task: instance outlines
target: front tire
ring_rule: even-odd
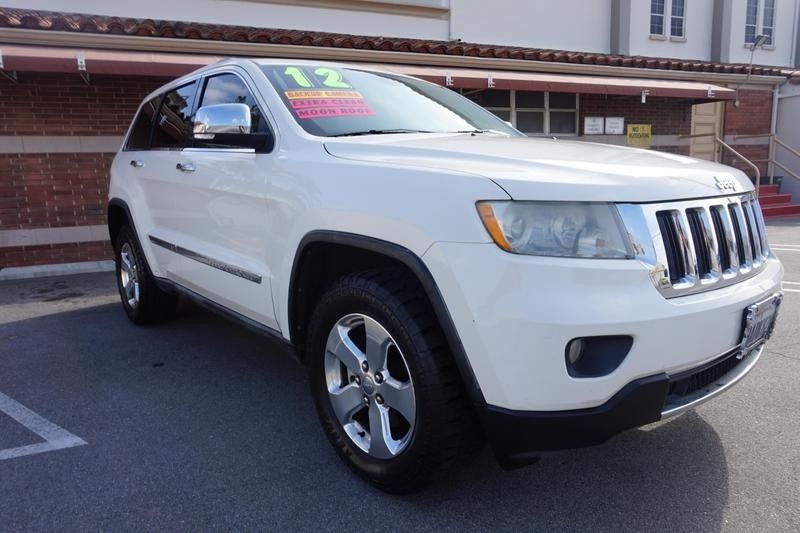
[[[118,287],[124,310],[131,321],[140,325],[160,323],[170,319],[174,316],[177,305],[177,296],[167,293],[159,288],[147,264],[145,256],[133,231],[130,226],[124,226],[119,230],[115,246],[116,275]]]
[[[434,475],[441,472],[475,449],[479,439],[473,413],[440,328],[421,287],[402,271],[373,271],[348,275],[342,279],[321,298],[311,319],[306,357],[314,400],[326,434],[339,455],[350,468],[378,488],[391,493],[407,493],[417,491]]]

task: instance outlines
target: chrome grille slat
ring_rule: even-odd
[[[723,278],[735,275],[738,268],[738,256],[736,250],[735,238],[732,229],[729,214],[726,208],[720,205],[715,205],[710,208],[714,222],[720,254],[720,266]]]
[[[750,241],[753,252],[753,262],[760,264],[763,258],[763,255],[761,245],[761,238],[759,229],[754,212],[754,201],[747,201],[742,204],[746,214],[746,220],[750,237]]]
[[[698,261],[698,266],[702,262],[703,268],[698,267],[698,272],[700,277],[701,283],[714,283],[721,274],[719,248],[716,235],[711,220],[710,210],[706,207],[700,207],[698,208],[691,208],[686,210],[687,217],[693,222],[693,233],[697,233],[694,238]]]
[[[672,215],[678,236],[681,255],[684,262],[684,269],[685,275],[682,283],[688,285],[694,285],[698,275],[697,268],[696,254],[689,230],[689,223],[684,211],[672,211]]]
[[[731,213],[734,228],[734,232],[736,236],[740,262],[739,265],[741,271],[749,271],[752,265],[753,256],[748,233],[741,204],[739,203],[734,203],[729,205],[729,209]]]
[[[618,204],[618,208],[632,239],[637,258],[650,266],[650,274],[656,288],[667,298],[682,296],[728,286],[744,280],[762,270],[770,256],[763,216],[757,201],[752,194],[741,195],[655,204]]]

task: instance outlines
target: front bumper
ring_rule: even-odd
[[[525,256],[506,253],[493,244],[435,243],[423,257],[438,286],[464,348],[472,372],[486,404],[516,411],[564,411],[602,406],[631,381],[663,373],[674,374],[702,365],[729,351],[740,342],[745,307],[779,291],[783,273],[781,263],[772,257],[758,274],[737,284],[704,293],[669,299],[663,297],[654,286],[647,266],[634,260],[571,259]],[[627,356],[612,373],[598,377],[584,378],[569,376],[564,360],[565,347],[574,338],[612,335],[631,336],[634,342]]]
[[[601,444],[619,433],[676,415],[716,396],[727,390],[745,376],[754,366],[763,351],[762,347],[739,359],[737,350],[733,350],[707,364],[675,375],[659,374],[630,382],[605,403],[593,408],[565,411],[515,411],[489,406],[482,413],[482,421],[498,461],[505,468],[514,468],[534,462],[542,451],[576,448]]]
[[[447,305],[480,393],[478,400],[484,429],[502,463],[529,462],[537,451],[596,445],[622,431],[657,421],[717,394],[711,388],[677,400],[669,394],[672,382],[715,365],[739,347],[745,308],[779,291],[784,269],[778,260],[770,257],[760,273],[739,283],[703,293],[668,299],[656,291],[647,266],[634,260],[601,260],[537,257],[508,254],[493,244],[435,243],[423,257]],[[621,335],[633,337],[633,345],[622,363],[609,374],[598,377],[572,377],[565,365],[565,347],[572,338]],[[708,385],[726,389],[750,370],[759,353],[749,355],[736,369],[722,368],[725,380]]]

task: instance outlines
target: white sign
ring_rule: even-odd
[[[584,122],[584,135],[602,135],[604,130],[604,117],[592,117],[586,116]]]
[[[612,135],[620,135],[625,133],[624,126],[624,117],[608,117],[605,121],[605,134]]]

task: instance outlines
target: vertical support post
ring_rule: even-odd
[[[768,163],[769,183],[771,186],[774,182],[774,166],[776,148],[774,135],[769,135],[769,146]]]

